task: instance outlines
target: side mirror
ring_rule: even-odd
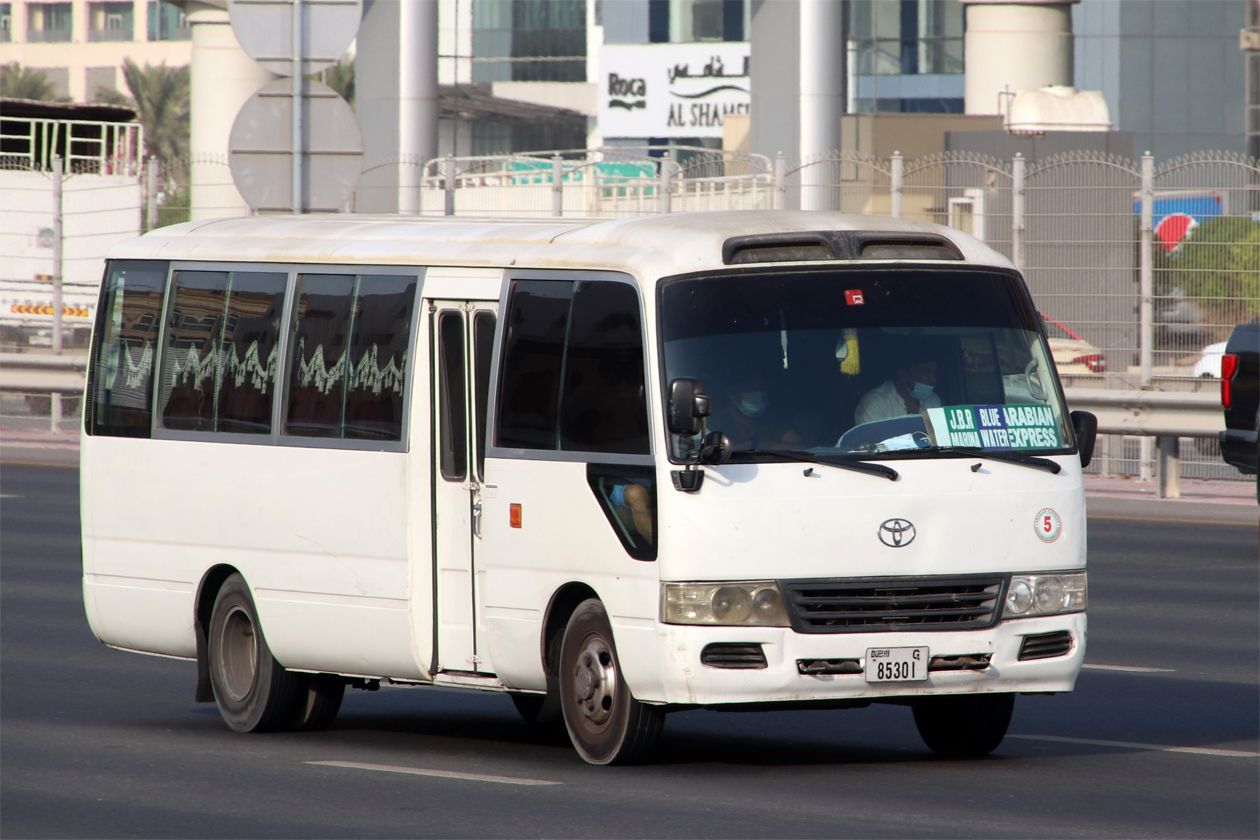
[[[699,433],[703,427],[703,420],[711,414],[712,406],[710,398],[704,395],[702,383],[698,379],[690,378],[678,378],[671,381],[669,388],[669,398],[667,411],[669,431],[674,434],[690,437]]]
[[[700,463],[704,464],[721,465],[729,461],[733,451],[733,446],[728,436],[720,431],[709,432],[704,438],[700,450]]]
[[[1090,464],[1095,446],[1097,435],[1098,421],[1094,414],[1084,411],[1072,411],[1070,415],[1075,433],[1080,460],[1083,468]]]

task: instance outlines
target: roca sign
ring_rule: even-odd
[[[675,44],[605,44],[600,55],[600,98],[599,115],[601,134],[606,138],[667,138],[722,137],[725,117],[730,114],[747,114],[750,102],[750,44],[746,42],[706,42]]]

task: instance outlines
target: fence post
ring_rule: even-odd
[[[1154,194],[1153,181],[1154,168],[1153,157],[1149,151],[1143,155],[1141,163],[1141,198],[1139,272],[1140,293],[1139,308],[1139,354],[1140,388],[1149,390],[1152,380],[1153,342],[1153,262],[1152,239],[1153,203]]]
[[[1011,250],[1012,261],[1018,271],[1023,273],[1024,267],[1023,243],[1025,227],[1025,160],[1021,153],[1017,153],[1012,162],[1012,217]]]
[[[782,211],[786,206],[786,160],[783,152],[779,151],[776,155],[774,163],[773,176],[774,180],[773,209]]]
[[[443,161],[444,187],[444,215],[449,216],[455,215],[455,162],[452,154],[448,154]]]
[[[902,218],[903,169],[904,159],[899,151],[894,151],[891,160],[891,217],[896,218]]]
[[[558,153],[552,157],[552,215],[556,217],[561,217],[563,213],[563,165],[562,158]]]
[[[146,170],[146,231],[154,230],[157,226],[158,217],[157,210],[157,192],[159,163],[156,157],[151,156],[148,160]]]
[[[659,201],[659,213],[671,213],[672,189],[672,170],[673,162],[669,152],[665,152],[660,162],[659,190],[660,194]]]
[[[63,257],[63,180],[64,160],[59,156],[55,156],[53,162],[53,269],[52,273],[53,291],[53,353],[59,356],[62,352],[62,316],[63,312],[62,285]]]
[[[1176,499],[1180,498],[1179,480],[1180,476],[1180,458],[1179,447],[1180,439],[1175,435],[1161,436],[1156,439],[1159,454],[1158,463],[1158,498]]]

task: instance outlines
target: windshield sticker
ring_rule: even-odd
[[[845,296],[847,304],[851,306],[856,305],[864,305],[864,298],[862,290],[845,290]]]
[[[938,447],[971,447],[990,450],[1062,449],[1063,442],[1052,411],[1047,405],[977,405],[973,406],[951,406],[926,409]]]

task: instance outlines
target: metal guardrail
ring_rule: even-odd
[[[1063,390],[1070,409],[1090,411],[1097,416],[1099,433],[1159,437],[1216,438],[1218,432],[1224,430],[1223,412],[1218,393],[1067,388]]]
[[[1068,388],[1063,391],[1070,409],[1090,411],[1098,417],[1098,433],[1154,437],[1158,451],[1157,470],[1157,497],[1171,499],[1180,498],[1180,438],[1215,438],[1224,428],[1224,417],[1218,393],[1112,390]]]
[[[0,353],[0,391],[9,391],[81,395],[85,386],[85,375],[88,359],[88,355],[53,355]]]

